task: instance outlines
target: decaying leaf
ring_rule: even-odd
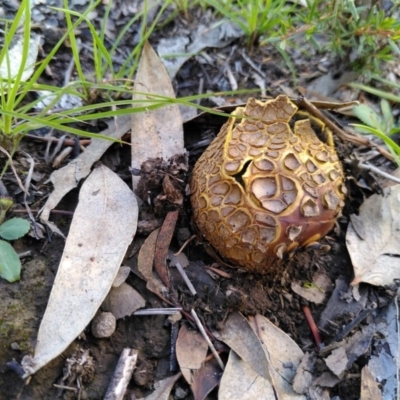
[[[262,400],[276,399],[272,386],[269,380],[261,377],[245,362],[232,350],[231,350],[226,368],[222,377],[218,394],[219,400],[251,400],[255,399]]]
[[[167,160],[171,157],[177,154],[183,154],[185,150],[184,148],[182,118],[177,104],[173,104],[156,110],[150,110],[143,112],[132,114],[131,140],[132,146],[132,169],[140,170],[142,163],[146,161],[150,158],[155,158],[159,157]],[[172,98],[176,97],[168,74],[164,66],[151,46],[146,42],[143,48],[143,52],[141,57],[135,82],[135,89],[139,92],[161,95]],[[133,100],[148,100],[144,94],[134,93]],[[136,189],[140,177],[133,175],[133,188]],[[148,102],[141,105],[146,106]],[[139,107],[141,103],[136,103]]]
[[[153,271],[153,267],[157,240],[160,229],[156,229],[147,237],[139,252],[138,259],[138,269],[145,279],[146,279],[147,283],[146,287],[152,292],[156,294],[162,294],[166,289],[159,277]]]
[[[104,153],[114,142],[110,140],[100,139],[93,138],[91,144],[87,147],[85,151],[63,168],[54,171],[51,176],[50,179],[53,184],[54,188],[45,205],[40,216],[41,222],[48,223],[51,210],[55,208],[62,198],[79,184],[80,180],[88,176],[94,163],[99,160]],[[130,116],[122,116],[108,122],[109,127],[100,133],[103,135],[108,136],[113,139],[118,139],[130,129]]]
[[[375,194],[370,197],[361,205],[359,213],[358,224],[362,225],[363,238],[356,233],[360,230],[360,226],[356,230],[350,222],[349,224],[346,236],[346,240],[347,246],[353,265],[355,277],[352,283],[353,285],[364,282],[379,286],[392,284],[394,279],[400,278],[400,201],[400,185],[394,185],[383,190],[383,196]]]
[[[259,375],[266,379],[272,380],[269,373],[269,363],[261,342],[247,320],[240,313],[233,313],[227,320],[223,330],[220,334],[214,333],[217,338],[218,338],[228,345],[237,354]]]
[[[193,380],[191,387],[193,394],[195,400],[203,400],[207,399],[208,394],[220,383],[222,372],[220,367],[217,362],[215,358],[205,363],[199,370],[194,373]]]
[[[203,337],[199,332],[189,329],[187,325],[183,325],[180,330],[176,344],[176,354],[180,369],[185,379],[190,386],[193,380],[193,373],[200,369],[207,355],[208,347],[207,343]]]
[[[250,320],[251,325],[259,337],[268,356],[269,366],[269,371],[272,379],[272,383],[279,399],[304,399],[305,397],[294,392],[292,384],[297,368],[300,364],[302,358],[304,354],[297,344],[291,338],[262,315],[259,314]]]
[[[23,359],[22,363],[26,372],[25,376],[29,376],[61,353],[85,328],[94,316],[110,289],[119,269],[123,258],[136,230],[138,211],[136,199],[133,193],[119,177],[105,166],[100,166],[94,170],[82,186],[77,207],[71,225],[69,234],[43,319],[40,325],[34,359],[28,356]]]

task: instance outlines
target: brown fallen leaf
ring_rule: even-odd
[[[272,381],[269,371],[269,363],[261,342],[257,335],[253,330],[248,321],[239,313],[233,313],[228,318],[222,331],[214,333],[215,337],[225,343],[249,365],[257,374],[270,381]]]
[[[279,399],[296,399],[298,400],[305,399],[305,397],[294,392],[292,385],[297,368],[300,364],[302,358],[304,354],[297,344],[285,333],[277,327],[271,321],[259,314],[250,319],[250,323],[262,342],[264,350],[267,354],[269,365],[269,371],[272,379],[271,383]]]
[[[394,284],[393,281],[400,278],[400,201],[400,185],[396,184],[383,190],[383,196],[375,194],[371,196],[361,205],[357,220],[358,227],[354,228],[350,221],[346,236],[346,243],[352,262],[355,276],[352,285],[364,282],[379,286]],[[363,231],[362,237],[357,233]]]
[[[178,104],[173,104],[159,109],[146,111],[132,114],[131,129],[132,169],[140,170],[142,163],[151,158],[155,158],[159,157],[167,160],[171,157],[177,154],[183,154],[185,151],[184,146],[182,120]],[[164,66],[155,52],[148,42],[146,42],[141,57],[135,82],[135,90],[138,92],[143,92],[151,94],[156,94],[171,98],[175,98],[174,90],[167,72]],[[138,93],[133,93],[133,100],[148,100],[148,96]],[[140,179],[140,176],[133,176],[133,189],[135,190]],[[148,102],[138,103],[138,106],[145,106],[149,104]]]
[[[160,277],[163,283],[168,287],[170,286],[168,271],[166,263],[169,248],[175,228],[179,213],[179,211],[170,211],[167,215],[161,228],[157,238],[156,250],[155,255],[154,262],[154,266],[155,270]]]
[[[138,215],[138,208],[135,195],[119,177],[105,166],[99,166],[90,175],[81,188],[78,205],[76,209],[46,310],[40,325],[34,358],[27,356],[21,361],[26,372],[25,377],[29,376],[64,351],[77,336],[82,332],[92,319],[112,286],[126,251],[135,234]]]
[[[176,354],[180,369],[186,381],[191,385],[193,380],[193,374],[200,369],[207,355],[208,347],[207,343],[200,333],[187,327],[187,325],[182,325],[178,337],[176,344]]]
[[[191,387],[193,394],[195,400],[205,400],[210,392],[219,384],[221,378],[222,372],[215,358],[205,363],[199,370],[194,373],[193,380]]]
[[[156,229],[147,237],[139,252],[138,257],[138,269],[145,279],[147,283],[146,286],[150,291],[160,296],[166,289],[160,279],[153,271],[153,267],[157,240],[160,229]]]

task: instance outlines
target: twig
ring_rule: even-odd
[[[11,168],[14,174],[18,184],[21,189],[24,193],[27,193],[25,188],[17,173],[13,164],[11,155],[2,147],[0,145],[0,151],[4,153],[7,157],[9,161],[10,165]]]
[[[180,307],[173,308],[156,308],[139,310],[133,313],[132,315],[138,316],[151,315],[171,315],[176,314],[182,310],[182,308]]]
[[[134,369],[135,369],[138,355],[138,351],[130,348],[125,348],[122,352],[116,368],[112,379],[105,396],[103,400],[122,400],[125,394],[128,384],[131,379]]]
[[[65,386],[66,385],[53,384],[54,387],[59,389],[72,391],[76,393],[77,391],[78,393],[78,389],[73,387]]]
[[[400,178],[398,178],[388,173],[383,171],[376,167],[369,164],[359,163],[358,162],[357,167],[364,170],[372,172],[385,178],[389,180],[391,180],[397,183],[400,183]],[[346,164],[351,164],[353,160],[345,160]]]
[[[302,308],[305,315],[305,317],[309,325],[311,331],[314,337],[314,339],[318,348],[318,350],[320,350],[322,346],[322,342],[318,328],[314,320],[310,310],[308,306],[303,306]]]
[[[178,271],[182,277],[188,288],[193,297],[194,296],[198,293],[197,292],[192,284],[183,268],[179,262],[176,262],[175,265]]]
[[[197,237],[196,235],[192,235],[189,239],[186,240],[179,250],[179,251],[174,254],[176,256],[177,256],[182,253],[182,252],[188,244],[192,241]]]
[[[384,148],[373,143],[367,138],[354,134],[350,134],[346,132],[340,128],[320,111],[319,109],[306,99],[302,95],[297,101],[296,99],[296,104],[304,108],[308,111],[314,116],[324,122],[326,126],[333,130],[343,141],[349,141],[356,144],[374,148],[376,148],[380,153],[382,155],[391,161],[394,161],[393,156]]]
[[[196,323],[197,327],[199,328],[200,332],[206,341],[210,349],[218,363],[221,369],[224,370],[224,365],[219,355],[214,346],[210,340],[203,327],[194,309],[191,309],[191,314]]]
[[[45,142],[57,143],[62,139],[60,138],[44,136],[45,137],[29,134],[24,135],[24,139],[27,139],[26,138],[38,141]],[[66,146],[74,146],[74,142],[75,143],[73,139],[64,139],[63,141],[63,145]],[[91,144],[91,140],[89,139],[81,139],[80,142],[81,145],[87,145]]]

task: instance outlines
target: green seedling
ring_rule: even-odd
[[[0,277],[10,282],[14,282],[20,279],[21,267],[21,263],[18,255],[10,244],[7,241],[19,239],[29,232],[30,228],[30,225],[28,221],[24,219],[15,217],[4,222],[5,216],[10,207],[12,206],[13,202],[9,197],[2,197],[0,200],[0,237],[6,240],[0,240]]]
[[[353,110],[355,114],[364,124],[352,124],[359,132],[363,133],[372,134],[380,138],[386,145],[399,167],[400,167],[400,146],[392,139],[392,135],[400,133],[400,121],[395,121],[390,104],[386,99],[381,99],[380,105],[381,113],[379,114],[370,107],[363,104],[354,106]]]

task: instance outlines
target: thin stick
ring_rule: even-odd
[[[18,184],[20,188],[23,192],[27,194],[26,190],[16,171],[12,161],[13,161],[11,156],[4,148],[0,146],[0,151],[4,153],[7,157],[9,161],[10,165],[11,168],[14,174]]]
[[[138,350],[131,349],[126,347],[122,352],[114,373],[113,377],[109,386],[106,394],[103,400],[122,400],[125,394],[128,385],[131,378],[136,365],[138,354]]]
[[[24,139],[31,139],[37,141],[46,142],[57,143],[62,140],[60,138],[44,136],[44,137],[31,134],[26,134],[25,136],[24,134]],[[64,140],[63,141],[63,145],[66,146],[74,146],[74,140],[72,139],[66,139]],[[81,139],[80,142],[81,145],[87,145],[91,144],[91,140],[89,139]]]
[[[192,295],[193,296],[194,296],[198,293],[197,292],[192,284],[183,268],[179,262],[176,262],[175,265],[178,271],[181,275],[189,290]]]
[[[320,350],[322,346],[322,342],[320,334],[317,326],[311,313],[311,309],[307,306],[303,306],[302,308],[305,315],[305,317],[309,325],[311,331],[314,337],[314,339],[318,348],[318,350]]]
[[[203,327],[194,309],[191,309],[191,314],[197,325],[200,331],[200,332],[206,341],[210,349],[218,363],[221,369],[224,370],[224,365],[219,355],[214,346],[210,340]]]
[[[370,164],[358,163],[357,166],[358,167],[364,170],[372,172],[385,178],[389,180],[391,180],[397,183],[400,183],[400,178],[398,178],[388,173],[383,171],[376,167]],[[348,160],[344,161],[348,164],[351,164],[352,162],[351,160],[347,161]]]
[[[75,392],[75,393],[78,392],[78,389],[73,387],[65,386],[66,385],[53,384],[53,387],[64,390],[67,390]]]
[[[177,253],[173,254],[176,256],[177,256],[182,253],[182,252],[188,244],[196,238],[196,235],[192,235],[189,239],[187,239]]]
[[[171,315],[176,314],[182,310],[182,308],[181,307],[178,307],[174,308],[156,308],[139,310],[133,313],[132,315],[138,316],[151,315]]]

